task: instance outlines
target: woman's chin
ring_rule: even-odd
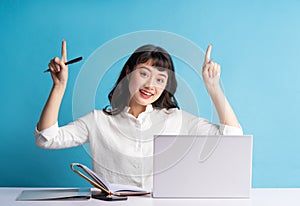
[[[149,99],[144,99],[140,98],[135,102],[139,105],[142,106],[146,106],[153,103],[154,102],[151,98]]]

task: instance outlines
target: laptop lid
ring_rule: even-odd
[[[214,198],[247,198],[250,194],[252,171],[252,136],[232,136],[228,135],[224,136],[198,136],[176,135],[158,135],[154,137],[153,178],[153,197],[179,197]]]

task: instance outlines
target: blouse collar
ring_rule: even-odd
[[[145,111],[140,114],[145,113],[152,112],[153,111],[153,107],[152,104],[148,104],[150,105],[147,105]],[[128,113],[130,109],[129,105],[128,107],[127,105],[124,109],[124,112]]]

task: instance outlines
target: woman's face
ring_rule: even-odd
[[[166,86],[168,79],[168,74],[167,70],[161,71],[147,63],[138,64],[131,73],[127,75],[129,81],[130,101],[130,107],[137,105],[142,106],[146,106],[156,101],[160,97]]]

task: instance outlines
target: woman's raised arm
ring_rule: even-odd
[[[48,128],[53,125],[58,121],[58,114],[60,107],[62,99],[64,95],[67,83],[68,77],[68,66],[64,64],[67,60],[67,55],[66,42],[65,40],[62,41],[61,58],[60,60],[58,57],[53,58],[48,65],[51,75],[53,82],[53,86],[50,93],[46,103],[44,107],[38,123],[36,128],[40,131],[44,129]]]
[[[223,92],[220,85],[220,65],[210,59],[210,56],[212,47],[213,46],[209,45],[206,51],[205,57],[202,69],[202,76],[207,90],[214,104],[218,114],[220,123],[225,125],[239,127],[240,129],[240,125],[234,112]]]

